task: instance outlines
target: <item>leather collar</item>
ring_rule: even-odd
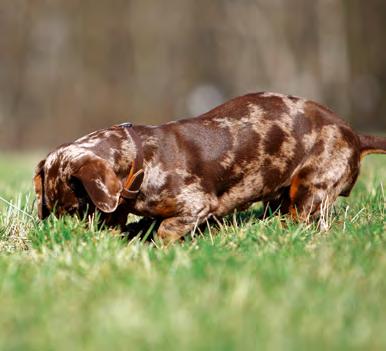
[[[144,176],[143,163],[143,149],[141,140],[137,133],[135,132],[131,123],[125,123],[118,126],[121,127],[126,128],[135,144],[136,148],[136,158],[132,161],[129,173],[125,180],[123,184],[123,189],[121,193],[121,197],[127,200],[135,200],[140,190],[143,180]]]

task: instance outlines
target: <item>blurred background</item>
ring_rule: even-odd
[[[386,0],[164,0],[45,0],[0,0],[0,150],[46,149],[73,139],[96,129],[127,121],[136,123],[155,124],[174,119],[197,115],[232,97],[249,92],[265,90],[304,96],[328,105],[360,130],[381,133],[386,130]]]

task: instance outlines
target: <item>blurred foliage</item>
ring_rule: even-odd
[[[67,0],[0,0],[0,147],[8,149],[47,147],[68,141],[89,131],[123,121],[151,124],[198,114],[233,96],[252,91],[268,90],[305,96],[329,105],[357,128],[370,130],[386,128],[386,51],[384,47],[384,24],[386,20],[386,2],[382,0],[363,1],[357,0],[243,0],[237,1],[215,0],[170,0],[166,1],[116,0],[83,1]]]

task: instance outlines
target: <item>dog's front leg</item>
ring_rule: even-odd
[[[162,221],[159,228],[158,227],[157,236],[166,244],[176,241],[180,239],[187,233],[195,229],[203,221],[196,217],[187,216],[183,217],[174,217],[168,218]]]

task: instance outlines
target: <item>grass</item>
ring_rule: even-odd
[[[255,218],[255,209],[227,218],[218,230],[214,228],[172,247],[165,248],[135,240],[129,243],[123,241],[116,234],[72,218],[50,219],[43,223],[34,221],[31,177],[37,158],[30,156],[1,155],[0,160],[0,196],[23,210],[22,213],[0,199],[0,350],[231,350],[282,349],[286,350],[335,349],[386,350],[386,282],[385,191],[386,158],[372,155],[364,161],[360,178],[351,196],[338,202],[330,218],[327,230],[321,231],[314,225],[295,224],[287,220],[284,226],[277,217],[258,222]]]

